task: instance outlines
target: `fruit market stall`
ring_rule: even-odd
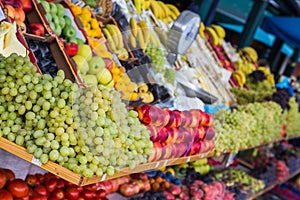
[[[152,195],[166,199],[178,198],[185,199],[191,198],[195,199],[215,197],[230,199],[245,199],[271,187],[254,173],[231,166],[237,153],[291,140],[299,136],[297,123],[300,117],[296,100],[289,84],[283,82],[275,84],[274,77],[267,66],[259,66],[257,53],[252,46],[237,50],[224,40],[226,33],[224,28],[216,24],[206,27],[198,16],[190,11],[180,12],[174,5],[156,1],[81,1],[74,4],[68,1],[16,0],[14,2],[2,1],[2,10],[6,15],[1,23],[2,43],[0,62],[0,113],[1,117],[0,134],[0,147],[5,154],[25,161],[26,174],[22,174],[9,164],[0,166],[14,171],[25,189],[21,196],[10,189],[10,181],[3,181],[4,192],[17,198],[90,199],[123,198],[141,198]],[[277,173],[286,175],[288,160],[283,161],[278,158],[274,162],[286,171]],[[283,181],[300,170],[291,168],[291,173],[278,181]],[[248,162],[240,158],[240,164]],[[245,186],[240,190],[236,189],[241,185]]]

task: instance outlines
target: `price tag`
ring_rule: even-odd
[[[41,161],[33,156],[32,159],[32,161],[31,162],[36,165],[41,166],[42,165]]]
[[[191,156],[188,157],[186,162],[190,162],[191,158]]]
[[[158,168],[160,164],[160,162],[157,162],[155,166],[155,168]]]
[[[169,160],[165,160],[163,164],[163,167],[167,165],[168,161]]]
[[[104,174],[103,175],[101,179],[101,181],[104,181],[106,179],[107,175],[106,173]]]

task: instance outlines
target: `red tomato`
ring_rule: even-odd
[[[76,200],[79,196],[80,192],[78,191],[76,186],[69,186],[71,187],[67,187],[65,191],[65,195],[68,200]]]
[[[3,171],[0,171],[0,189],[2,189],[5,185],[7,181],[7,178]]]
[[[59,179],[55,178],[51,178],[47,180],[46,179],[44,184],[46,188],[49,193],[53,192],[56,188],[57,186],[57,180]]]
[[[83,190],[80,194],[85,200],[89,200],[93,198],[95,196],[95,192],[94,192],[90,190]]]
[[[25,179],[26,183],[30,186],[35,186],[37,182],[37,177],[34,175],[28,174]]]
[[[3,171],[5,175],[7,179],[7,180],[11,180],[15,179],[15,175],[13,171],[9,169],[4,168],[0,168],[0,170],[2,173]]]
[[[85,190],[89,190],[95,192],[97,189],[97,185],[95,184],[91,184],[89,185],[83,186],[84,191]]]
[[[42,195],[34,195],[30,197],[30,200],[47,200],[47,197]]]
[[[56,200],[61,200],[65,198],[65,194],[63,189],[59,188],[57,188],[51,193],[51,197],[55,199]]]
[[[0,189],[0,199],[3,200],[13,200],[13,197],[11,193],[6,190],[2,189]]]
[[[35,187],[34,190],[35,193],[42,196],[47,196],[48,194],[46,187],[43,185],[39,185]]]
[[[65,186],[65,181],[62,179],[57,179],[57,186],[55,187],[60,188],[64,188]]]
[[[7,187],[8,191],[15,197],[17,198],[21,198],[27,196],[29,193],[29,188],[27,184],[24,180],[20,179],[15,179],[13,180],[8,182]]]
[[[95,192],[95,193],[97,197],[102,198],[106,197],[106,193],[105,190],[101,189],[100,189]]]

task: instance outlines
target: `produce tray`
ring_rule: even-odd
[[[83,177],[67,169],[60,165],[53,162],[49,161],[45,164],[41,164],[39,160],[33,157],[33,155],[28,153],[25,148],[14,143],[0,136],[0,148],[1,148],[35,165],[68,181],[79,186],[82,186],[91,184],[120,177],[134,173],[136,173],[148,170],[155,169],[166,166],[179,164],[187,162],[191,162],[203,158],[207,157],[211,157],[215,154],[212,152],[190,156],[157,161],[148,163],[142,164],[138,166],[132,170],[128,168],[121,169],[119,173],[118,173],[113,176],[108,176],[105,174],[101,177],[94,176],[92,177]]]
[[[257,193],[254,194],[249,198],[246,200],[253,200],[264,194],[268,192],[274,188],[278,185],[279,185],[291,179],[300,173],[300,167],[298,170],[293,173],[286,179],[282,181],[278,181],[266,188],[262,190]]]

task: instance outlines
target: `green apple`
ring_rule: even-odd
[[[78,46],[80,44],[84,44],[84,41],[82,39],[78,38],[76,38]]]
[[[76,38],[72,37],[73,38],[66,38],[67,41],[70,42],[77,44],[78,44]]]
[[[99,72],[98,72],[96,76],[97,76],[97,79],[100,84],[106,85],[111,82],[111,81],[113,78],[111,73],[108,69],[104,67],[105,68],[101,68]]]
[[[66,27],[68,25],[72,25],[72,21],[71,20],[68,16],[64,16]]]
[[[65,19],[61,17],[60,16],[59,23],[60,26],[63,30],[65,26]]]
[[[86,75],[85,74],[88,72],[89,68],[88,62],[86,60],[83,56],[76,54],[78,55],[76,55],[72,57],[77,65],[77,67],[80,72],[80,74]]]
[[[52,17],[51,13],[46,13],[45,18],[46,16],[47,21],[50,22],[52,21]]]
[[[92,57],[92,50],[90,46],[86,44],[79,44],[78,46],[78,50],[77,54],[82,56],[88,61],[90,61]]]
[[[53,15],[52,18],[52,22],[55,23],[56,26],[58,26],[60,22],[59,23],[60,20],[58,16],[57,15]]]
[[[49,23],[50,27],[54,32],[56,28],[56,27],[55,23],[51,21]]]
[[[62,30],[60,26],[58,25],[54,26],[56,27],[54,32],[58,35],[56,36],[60,36],[62,32]]]
[[[63,5],[59,4],[56,4],[57,10],[57,14],[59,17],[63,17],[65,15],[65,11]]]
[[[83,78],[83,82],[86,86],[90,87],[93,86],[97,86],[98,84],[97,78],[96,75],[90,74],[86,74],[88,75],[84,75]]]
[[[63,34],[67,37],[71,38],[76,36],[76,32],[75,28],[71,25],[66,25],[63,30]]]
[[[48,15],[49,11],[50,13],[50,4],[46,1],[42,1],[41,3],[44,8],[44,9]]]
[[[53,16],[57,14],[57,8],[55,4],[55,3],[50,2],[49,4],[50,6],[50,11]]]
[[[98,56],[94,56],[94,58],[93,56],[89,62],[88,61],[89,65],[89,73],[93,74],[97,74],[100,70],[100,69],[105,67],[105,63],[103,59],[102,58]]]

